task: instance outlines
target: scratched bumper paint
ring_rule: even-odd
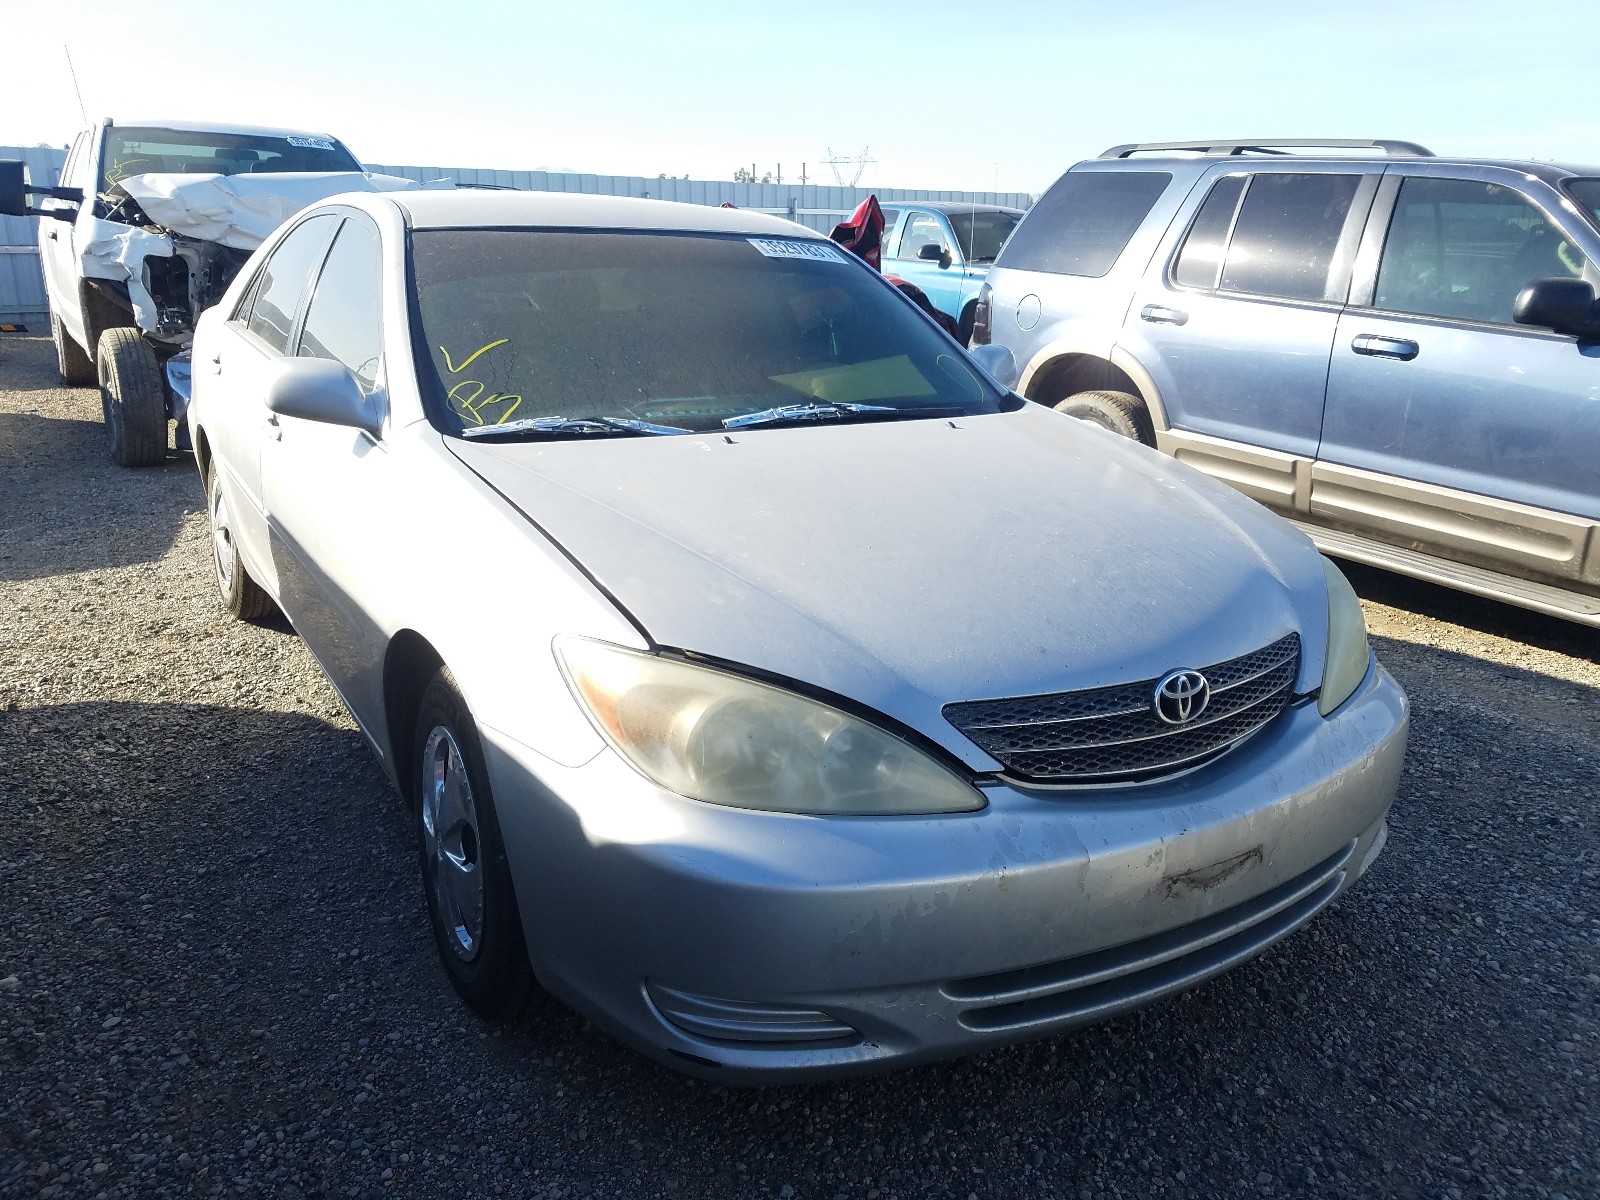
[[[1408,724],[1405,696],[1386,672],[1375,667],[1352,699],[1326,720],[1311,703],[1292,710],[1260,736],[1213,766],[1157,785],[1045,792],[990,785],[986,810],[951,818],[809,818],[718,808],[660,792],[608,751],[578,768],[561,767],[487,730],[492,776],[534,966],[545,986],[614,1034],[678,1069],[731,1081],[766,1083],[840,1074],[949,1056],[1082,1023],[1071,1019],[1018,1030],[970,1030],[944,988],[953,981],[1051,963],[1138,941],[1242,906],[1352,846],[1339,890],[1355,882],[1381,846],[1385,814],[1396,793]],[[662,1017],[646,993],[648,981],[710,997],[815,1010],[851,1024],[862,1036],[850,1044],[807,1047],[694,1037]]]

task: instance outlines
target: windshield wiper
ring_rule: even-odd
[[[855,417],[890,417],[902,415],[923,415],[920,411],[860,403],[818,401],[783,405],[725,419],[721,423],[724,429],[733,429],[799,422],[833,421]]]
[[[461,437],[474,440],[501,437],[546,437],[559,438],[593,436],[658,436],[691,433],[687,428],[663,425],[628,418],[606,417],[567,418],[562,416],[549,416],[463,429]]]

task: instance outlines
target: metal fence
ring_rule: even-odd
[[[742,208],[784,216],[824,233],[869,195],[876,194],[883,203],[941,202],[995,204],[1026,208],[1033,199],[1025,193],[939,191],[780,184],[751,184],[681,179],[369,164],[367,170],[423,181],[448,180],[457,184],[669,200],[716,206],[726,202]],[[35,219],[0,217],[0,323],[20,323],[48,327],[48,312],[37,249],[38,229]],[[65,159],[64,149],[0,147],[0,158],[23,158],[34,186],[55,186]]]

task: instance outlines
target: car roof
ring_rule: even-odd
[[[447,189],[378,193],[405,211],[413,229],[476,227],[535,226],[580,229],[620,229],[674,232],[712,232],[825,240],[820,233],[784,219],[750,210],[646,199],[553,192]]]
[[[215,133],[229,135],[275,137],[300,136],[313,136],[338,141],[330,134],[320,131],[206,121],[196,121],[180,119],[130,119],[126,120],[107,121],[108,125],[115,128],[146,128],[195,133]]]
[[[1118,158],[1097,158],[1079,163],[1072,169],[1148,170],[1156,163],[1169,170],[1174,164],[1188,165],[1196,175],[1219,163],[1227,163],[1244,172],[1262,168],[1291,171],[1299,164],[1343,164],[1358,168],[1393,167],[1403,171],[1416,166],[1475,167],[1497,167],[1519,171],[1553,184],[1569,178],[1600,176],[1600,168],[1531,160],[1429,156],[1395,157],[1364,155],[1238,154],[1152,154]]]
[[[900,209],[913,208],[934,211],[946,214],[966,212],[1000,212],[1021,215],[1023,210],[1008,206],[953,201],[893,200],[880,201],[882,207]]]

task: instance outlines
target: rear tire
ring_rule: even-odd
[[[510,1021],[547,999],[532,971],[506,853],[497,818],[476,725],[447,668],[440,668],[426,687],[420,700],[408,767],[414,789],[420,861],[430,919],[441,962],[459,996],[482,1018],[496,1022]]]
[[[77,387],[92,386],[97,383],[96,366],[89,355],[71,336],[65,329],[59,318],[51,314],[51,331],[58,362],[58,373],[66,385]]]
[[[221,480],[222,470],[214,463],[211,469],[207,492],[214,556],[215,576],[224,607],[237,618],[247,621],[254,621],[268,614],[275,607],[269,595],[250,575],[238,551],[231,513]]]
[[[166,393],[162,368],[153,351],[136,328],[116,326],[101,333],[96,358],[104,417],[113,461],[124,467],[144,467],[158,465],[165,460],[168,442]]]
[[[1093,390],[1076,393],[1054,405],[1056,411],[1100,426],[1120,435],[1149,446],[1155,446],[1153,423],[1147,408],[1142,400],[1128,393],[1108,390]]]

